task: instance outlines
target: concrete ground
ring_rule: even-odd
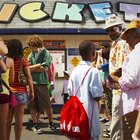
[[[30,117],[29,113],[26,112],[24,116],[23,127],[23,129],[22,133],[21,140],[68,140],[68,138],[67,138],[63,135],[62,134],[59,130],[53,131],[48,128],[48,120],[44,120],[43,118],[40,119],[41,123],[40,121],[40,125],[43,131],[43,134],[35,134],[35,132],[31,131],[30,127],[31,128],[29,121],[28,123],[28,120]],[[58,116],[61,116],[57,113],[58,114],[54,114],[53,118],[54,120],[54,122],[58,128],[59,126],[59,121],[60,117]],[[12,125],[12,130],[10,138],[12,138],[9,140],[14,140],[14,128]],[[105,127],[103,123],[101,123],[101,129],[103,130]],[[106,139],[101,136],[100,135],[100,140],[108,140],[110,139]],[[100,116],[103,116],[103,114],[100,114]]]

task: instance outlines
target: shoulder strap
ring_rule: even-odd
[[[21,57],[20,60],[19,68],[22,69],[23,65],[23,57]]]
[[[11,90],[8,85],[7,85],[3,79],[1,79],[2,85],[3,85],[9,90],[7,91],[11,91]]]
[[[72,80],[72,93],[74,97],[75,96],[76,96],[78,92],[79,91],[81,86],[82,86],[83,83],[85,78],[92,67],[90,67],[87,71],[82,80],[81,83],[78,88],[75,94],[75,95],[74,94],[74,85]]]

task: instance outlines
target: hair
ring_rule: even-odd
[[[43,41],[41,37],[37,35],[33,35],[33,36],[28,37],[26,41],[29,47],[31,47],[42,48],[43,44]]]
[[[103,44],[102,42],[100,46],[102,46],[107,49],[107,48],[110,49],[111,47],[110,43],[106,42],[103,42]]]
[[[89,41],[84,41],[80,43],[79,48],[79,52],[83,60],[86,60],[90,55],[91,57],[91,53],[95,52],[95,44],[93,42]]]
[[[129,30],[128,31],[128,35],[130,32],[133,36],[134,37],[140,37],[140,28],[133,28]]]
[[[19,58],[23,56],[23,46],[20,40],[16,39],[13,39],[9,40],[7,44],[8,52],[7,56],[13,59],[14,61]]]
[[[109,60],[110,52],[110,50],[105,50],[104,52],[103,50],[102,56],[104,59]]]

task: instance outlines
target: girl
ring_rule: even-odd
[[[8,51],[8,56],[12,58],[13,58],[14,62],[14,71],[15,75],[14,78],[14,82],[11,82],[10,85],[11,90],[14,92],[18,102],[18,104],[13,110],[12,107],[9,111],[8,120],[8,131],[7,129],[8,135],[8,139],[10,139],[11,121],[12,123],[13,115],[15,116],[15,140],[20,140],[21,136],[22,128],[22,122],[23,118],[24,110],[28,101],[29,103],[34,98],[34,94],[32,78],[31,76],[28,62],[26,58],[23,58],[23,49],[22,44],[19,40],[15,39],[13,39],[9,41],[7,45]],[[26,86],[23,86],[19,84],[18,75],[20,61],[22,61],[23,65],[23,70],[27,79],[29,86],[29,95],[27,92]],[[20,95],[22,97],[24,102],[21,102],[18,97]],[[29,96],[29,102],[28,100],[28,94]]]

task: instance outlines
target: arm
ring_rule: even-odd
[[[30,100],[31,102],[34,98],[34,92],[33,83],[31,75],[29,66],[25,67],[24,66],[24,71],[28,81],[30,92],[29,91]]]
[[[91,81],[89,85],[89,90],[92,96],[95,100],[95,101],[99,101],[101,98],[103,94],[102,80],[101,79],[100,72],[99,71],[95,71],[91,73],[92,79],[91,77]]]
[[[10,83],[14,82],[14,63],[13,59],[10,58],[9,61],[10,66],[9,77],[9,81]]]
[[[0,55],[4,55],[8,53],[8,50],[3,41],[1,37],[0,40]]]
[[[99,50],[97,54],[98,54],[97,58],[96,67],[98,69],[100,69],[101,65],[103,62],[102,54],[102,50],[103,49]]]
[[[127,64],[123,66],[123,71],[122,76],[119,80],[119,84],[121,85],[122,89],[127,90],[132,89],[130,88],[135,88],[139,86],[140,86],[140,62],[138,61],[137,62],[136,64],[136,60],[138,60],[139,60],[139,54],[133,54],[133,55],[131,54],[128,59],[127,58],[125,64]]]
[[[109,78],[108,78],[110,82],[114,83],[118,82],[118,81],[122,74],[122,69],[121,68],[117,69],[114,73],[113,71],[109,76]]]
[[[6,72],[7,68],[4,62],[2,61],[4,60],[0,60],[0,67],[1,67],[3,72]]]

